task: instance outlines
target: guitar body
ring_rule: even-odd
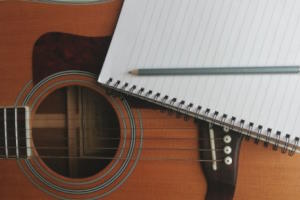
[[[31,110],[30,123],[30,148],[32,156],[27,159],[0,159],[0,189],[1,199],[133,199],[205,199],[207,185],[200,163],[199,152],[199,131],[195,122],[191,119],[187,121],[173,113],[162,112],[160,107],[108,92],[95,81],[104,58],[120,12],[122,1],[117,0],[87,5],[73,5],[51,4],[22,1],[8,1],[0,2],[0,74],[2,82],[0,86],[0,105],[5,106],[26,106]],[[238,174],[234,199],[299,199],[300,177],[300,155],[291,157],[253,143],[243,141],[240,149]],[[72,44],[83,45],[84,48],[73,49],[62,54],[58,49],[62,41]],[[83,123],[79,115],[98,120],[99,112],[101,115],[99,120],[105,122],[103,127],[88,120]],[[104,135],[93,135],[88,126],[104,130]],[[84,164],[77,158],[80,154],[94,159],[87,159]],[[48,51],[43,45],[47,46],[49,42],[42,43],[47,36],[51,38]],[[78,140],[86,137],[86,131],[90,139]],[[56,32],[52,38],[48,35],[52,32]],[[117,141],[105,142],[106,138]],[[65,150],[50,150],[58,147]],[[48,60],[44,64],[44,59],[48,54]],[[99,70],[95,65],[99,60]],[[93,48],[100,50],[93,53]],[[92,54],[91,62],[87,61]],[[96,102],[93,106],[88,102]],[[63,36],[57,33],[67,33]]]

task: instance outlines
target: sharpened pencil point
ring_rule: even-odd
[[[136,69],[129,71],[129,74],[136,75],[138,75],[138,70]]]

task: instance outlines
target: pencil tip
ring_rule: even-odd
[[[136,75],[138,75],[138,70],[134,69],[134,70],[129,71],[129,74]]]

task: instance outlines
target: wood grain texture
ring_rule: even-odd
[[[90,5],[65,5],[55,4],[35,3],[27,1],[5,1],[0,3],[0,32],[1,36],[0,41],[0,53],[2,61],[1,70],[1,74],[6,75],[1,78],[6,86],[13,85],[17,89],[6,92],[1,91],[0,95],[9,99],[8,103],[4,98],[0,98],[0,105],[8,105],[13,102],[17,94],[28,80],[32,80],[32,53],[34,44],[40,36],[48,32],[60,32],[71,33],[86,36],[111,36],[114,30],[121,6],[122,1],[108,1],[107,3]]]
[[[120,10],[121,1],[113,1],[106,4],[99,4],[91,6],[50,5],[44,4],[25,2],[8,1],[0,3],[0,56],[1,64],[0,68],[2,84],[0,86],[0,105],[13,105],[16,97],[25,83],[32,79],[32,57],[33,45],[39,37],[47,32],[63,32],[87,36],[111,36]],[[299,199],[300,177],[300,155],[292,157],[271,150],[271,148],[265,149],[262,144],[257,145],[250,141],[242,143],[239,162],[239,171],[234,199],[241,200],[274,200],[278,199],[295,200]],[[120,188],[104,199],[144,199],[148,200],[157,199],[204,199],[206,188],[205,179],[199,164],[195,162],[144,162],[139,163],[129,178]],[[0,189],[1,199],[53,199],[33,185],[21,171],[14,160],[0,160],[0,179],[1,185]],[[175,131],[164,131],[159,133],[167,136],[171,134],[179,136],[188,134],[197,137],[196,125],[191,120],[187,122],[179,118],[160,112],[156,109],[142,108],[141,103],[139,109],[145,119],[150,116],[155,117],[156,120],[144,120],[144,127],[159,127],[166,125],[179,128]],[[180,154],[160,151],[159,156],[180,156]],[[146,145],[175,145],[171,143],[160,143],[153,142]],[[144,134],[150,137],[158,133],[154,131],[149,131]],[[190,132],[184,132],[180,131],[183,126],[191,128]],[[142,156],[150,156],[154,154],[144,151]],[[193,158],[198,155],[192,153],[184,156],[189,156]],[[176,145],[186,145],[184,142]],[[158,121],[159,117],[165,119]]]

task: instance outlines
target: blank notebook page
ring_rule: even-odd
[[[152,99],[155,93],[161,93],[160,98],[167,94],[169,98],[177,98],[175,106],[183,99],[187,106],[191,101],[194,110],[198,105],[202,106],[202,115],[206,108],[210,108],[210,115],[215,111],[219,112],[218,119],[225,112],[228,116],[228,121],[232,115],[236,117],[236,125],[241,119],[245,119],[245,126],[250,122],[254,122],[254,129],[260,125],[264,126],[262,133],[266,134],[267,128],[272,128],[272,137],[278,131],[282,131],[281,140],[285,134],[290,134],[292,139],[300,134],[300,74],[238,75],[151,76],[152,77],[129,75],[128,71],[138,68],[160,68],[226,66],[277,66],[300,65],[300,1],[296,0],[155,0],[125,0],[120,16],[104,65],[99,78],[99,82],[106,83],[110,77],[115,81],[120,80],[119,89],[126,81],[129,85],[125,90],[129,90],[132,85],[137,85],[136,93],[141,87],[154,92],[148,97]]]

